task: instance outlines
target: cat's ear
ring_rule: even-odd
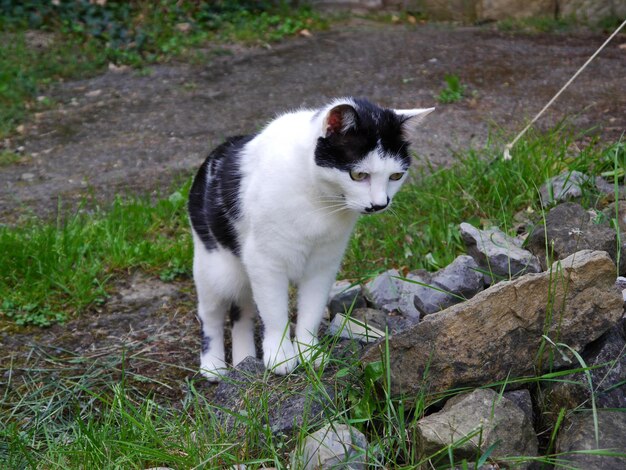
[[[323,129],[325,137],[328,137],[333,134],[343,134],[356,127],[357,121],[357,112],[350,104],[341,104],[340,105],[334,106],[327,114],[324,120]]]
[[[404,131],[409,133],[415,129],[424,119],[430,113],[436,109],[434,107],[430,108],[423,108],[409,109],[393,110],[402,120],[402,127]]]

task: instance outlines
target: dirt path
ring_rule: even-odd
[[[318,106],[331,97],[346,95],[365,96],[384,105],[402,107],[435,105],[445,74],[456,73],[469,87],[471,97],[453,105],[441,105],[415,137],[415,149],[436,164],[450,160],[452,150],[483,144],[491,128],[519,129],[523,121],[538,111],[605,38],[600,35],[516,35],[475,28],[452,28],[434,25],[411,27],[362,22],[339,26],[309,38],[292,39],[268,49],[240,50],[226,57],[208,53],[203,63],[155,66],[147,74],[134,71],[110,71],[92,79],[61,84],[48,94],[61,105],[37,116],[25,126],[25,133],[16,144],[24,145],[27,158],[22,163],[0,168],[0,213],[10,220],[25,209],[46,215],[56,208],[58,196],[71,201],[90,193],[104,201],[117,192],[168,189],[174,174],[191,175],[209,149],[226,136],[258,129],[277,112],[300,106]],[[598,58],[557,103],[539,125],[546,127],[569,115],[577,128],[583,130],[595,126],[606,138],[616,138],[626,127],[626,51],[617,40]]]

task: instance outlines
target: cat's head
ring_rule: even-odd
[[[381,212],[389,206],[393,197],[406,179],[411,160],[408,150],[407,133],[435,108],[396,110],[381,108],[363,99],[343,99],[335,102],[325,110],[322,125],[322,134],[318,139],[315,151],[315,159],[318,175],[333,192],[335,197],[342,199],[348,209],[364,214]]]

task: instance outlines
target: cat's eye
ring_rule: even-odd
[[[404,175],[404,173],[402,172],[397,172],[399,173],[394,173],[389,176],[390,180],[396,181],[401,179]]]
[[[366,180],[369,176],[369,174],[368,173],[362,172],[350,171],[350,177],[355,181],[362,181]]]

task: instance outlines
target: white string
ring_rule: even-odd
[[[626,24],[626,19],[611,35],[596,51],[578,70],[558,92],[553,97],[520,133],[516,136],[514,140],[506,145],[503,153],[504,160],[510,160],[511,158],[510,151],[515,144],[526,132],[542,115],[554,102],[561,94],[577,77],[587,66],[604,48],[619,32]]]

